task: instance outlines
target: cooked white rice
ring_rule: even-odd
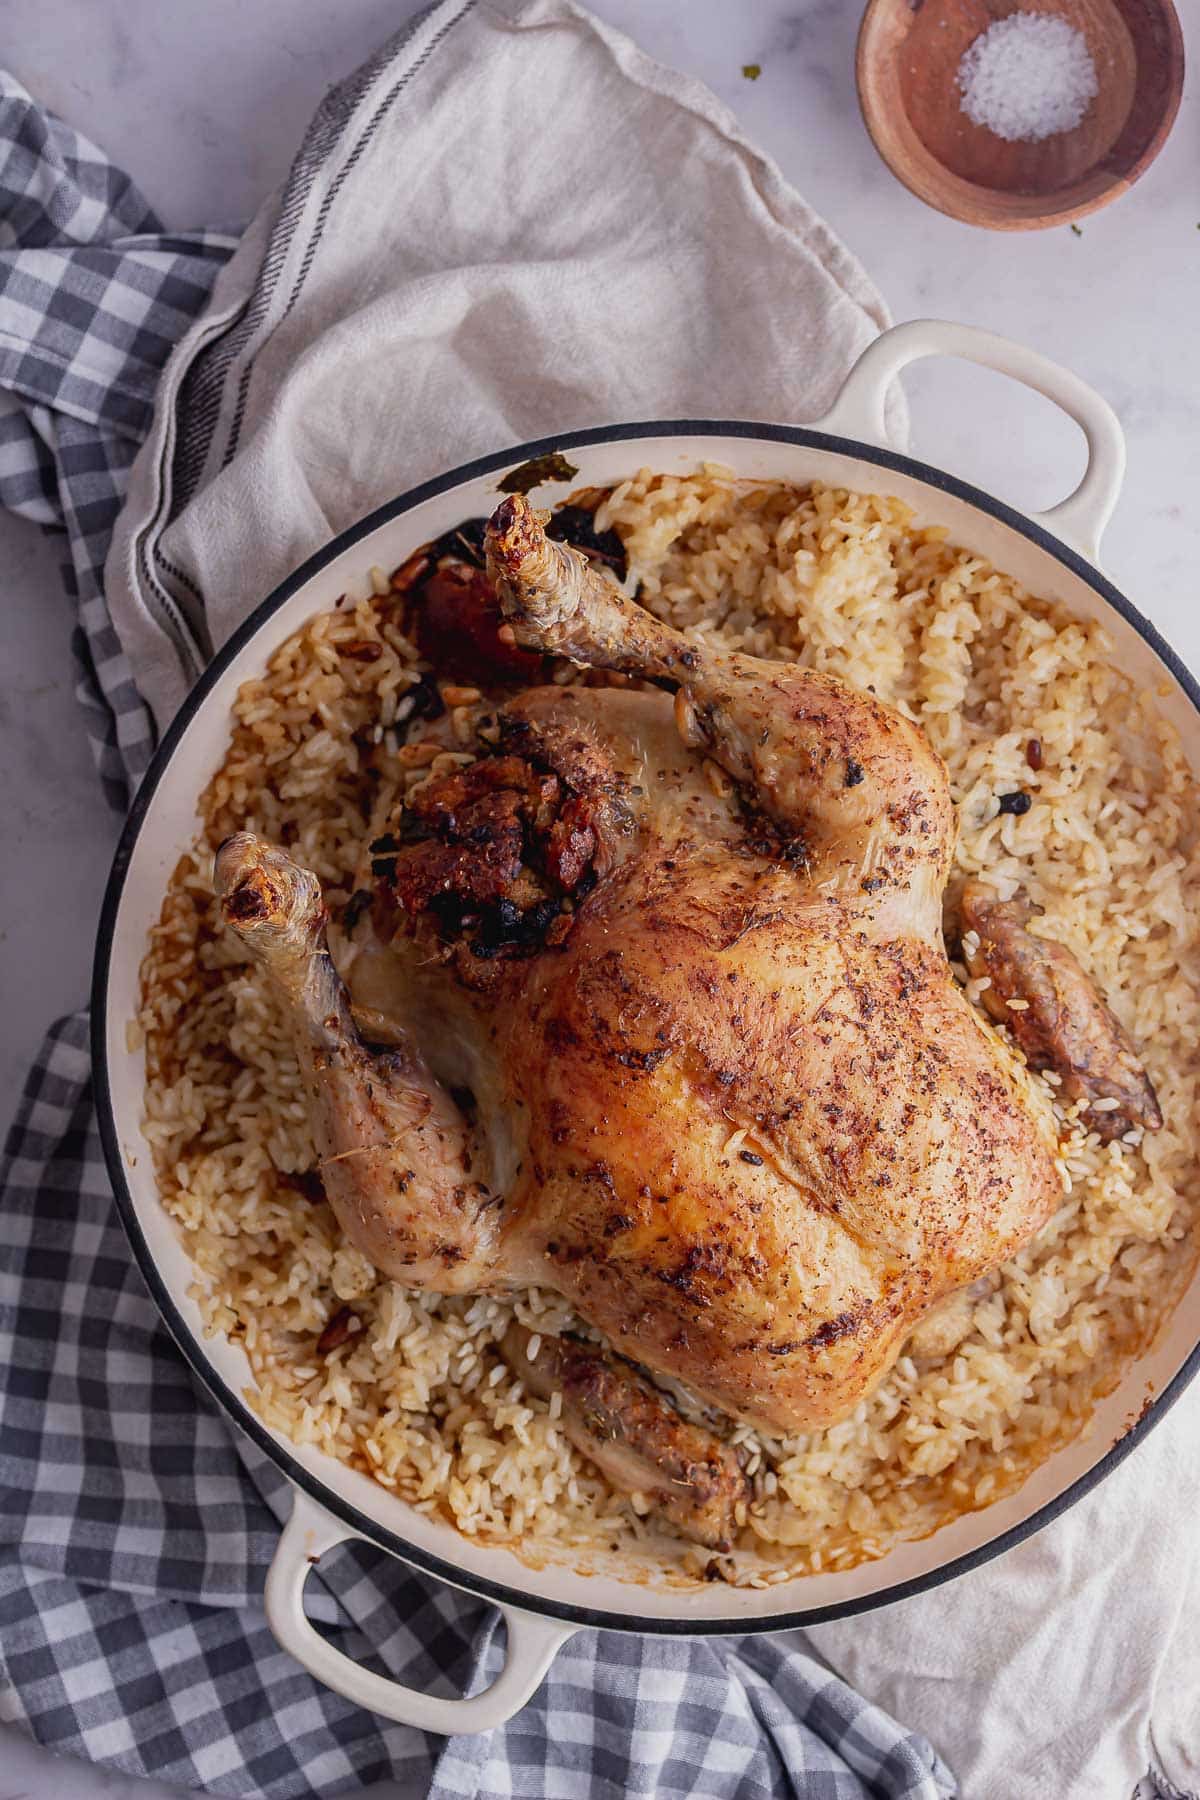
[[[904,708],[947,760],[961,820],[958,871],[983,871],[1006,894],[1021,884],[1045,907],[1044,928],[1076,951],[1142,1049],[1166,1118],[1161,1134],[1105,1146],[1064,1119],[1064,1159],[1072,1190],[1050,1227],[1005,1269],[955,1352],[937,1359],[906,1355],[879,1389],[835,1428],[777,1440],[731,1424],[730,1437],[745,1448],[755,1498],[726,1578],[757,1584],[817,1568],[846,1567],[1011,1489],[1056,1443],[1083,1428],[1093,1402],[1164,1318],[1192,1261],[1197,1188],[1194,1128],[1200,1012],[1196,790],[1175,735],[1109,662],[1112,647],[1099,627],[1075,621],[934,530],[918,530],[899,501],[830,489],[738,484],[713,469],[687,479],[640,473],[608,498],[597,521],[623,533],[646,605],[672,622],[727,645],[833,672]],[[377,794],[429,773],[431,751],[377,748],[384,784],[364,772],[364,755],[416,674],[416,652],[400,633],[398,604],[374,571],[363,590],[295,635],[239,694],[229,755],[203,799],[204,837],[176,868],[145,965],[138,1029],[147,1050],[146,1124],[164,1200],[197,1266],[197,1289],[209,1329],[242,1341],[257,1384],[249,1396],[262,1417],[297,1442],[316,1444],[472,1536],[492,1542],[631,1546],[649,1527],[565,1441],[555,1408],[526,1396],[494,1348],[513,1313],[544,1335],[564,1329],[572,1315],[554,1294],[456,1300],[408,1291],[383,1278],[340,1236],[330,1211],[281,1179],[315,1163],[294,1061],[261,978],[217,926],[210,887],[212,851],[235,828],[279,840],[324,880],[333,909],[346,900]],[[317,1353],[321,1329],[346,1304],[362,1324],[338,1349]],[[1025,816],[997,815],[996,795],[1022,787],[1035,799]],[[679,1543],[676,1569],[700,1573],[708,1557]],[[344,653],[365,643],[382,647],[375,661]],[[1031,737],[1044,747],[1040,770],[1026,760]]]

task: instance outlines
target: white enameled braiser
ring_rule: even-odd
[[[1152,686],[1200,769],[1200,690],[1155,631],[1097,570],[1100,538],[1119,491],[1125,457],[1120,429],[1107,403],[1073,375],[1018,345],[962,326],[917,320],[885,333],[864,352],[827,417],[803,429],[736,422],[659,422],[584,432],[507,450],[431,481],[366,518],[313,557],[261,605],[217,657],[174,721],[137,796],[115,860],[100,928],[92,1012],[98,1109],[109,1167],[134,1254],[180,1348],[229,1415],[289,1475],[296,1499],[267,1583],[267,1610],[277,1637],[316,1677],[377,1713],[443,1733],[483,1730],[511,1716],[535,1690],[560,1644],[583,1624],[643,1632],[694,1634],[780,1629],[875,1607],[968,1570],[1043,1525],[1102,1478],[1156,1421],[1200,1364],[1194,1308],[1180,1305],[1152,1347],[1099,1406],[1091,1433],[1058,1449],[1015,1493],[858,1568],[800,1578],[766,1589],[673,1586],[658,1563],[621,1558],[540,1557],[536,1566],[507,1549],[476,1543],[312,1447],[300,1449],[259,1420],[244,1397],[253,1380],[243,1351],[224,1339],[205,1339],[191,1288],[196,1276],[156,1192],[152,1159],[140,1132],[144,1079],[143,1056],[126,1048],[126,1023],[137,1011],[139,968],[171,871],[195,831],[197,798],[225,754],[235,693],[304,622],[363,584],[370,566],[392,567],[460,520],[492,511],[501,474],[535,455],[562,449],[579,469],[570,486],[611,485],[642,466],[682,473],[714,460],[741,477],[811,480],[896,495],[1035,592],[1107,627],[1121,666],[1138,683]],[[495,1685],[470,1699],[432,1698],[360,1668],[317,1635],[303,1614],[303,1586],[312,1560],[341,1540],[357,1536],[500,1606],[507,1624],[507,1661]],[[883,406],[890,383],[908,363],[931,354],[961,356],[1021,380],[1063,407],[1087,435],[1089,458],[1082,482],[1068,499],[1045,515],[1022,515],[953,477],[888,448]],[[565,497],[566,484],[537,490],[543,504]]]

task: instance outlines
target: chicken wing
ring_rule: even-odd
[[[1066,1099],[1085,1102],[1084,1121],[1106,1143],[1135,1128],[1156,1132],[1164,1123],[1155,1090],[1128,1035],[1070,949],[1027,929],[1037,909],[1022,894],[1003,902],[987,884],[973,879],[965,884],[961,904],[964,961],[971,975],[989,979],[981,998],[991,1016],[1008,1027],[1031,1067],[1056,1071]]]
[[[726,1551],[752,1494],[732,1449],[701,1427],[684,1420],[665,1395],[625,1360],[608,1356],[578,1338],[536,1336],[519,1324],[512,1324],[501,1345],[506,1362],[531,1393],[546,1400],[557,1390],[562,1396],[562,1426],[570,1440],[622,1492],[641,1495],[685,1536],[714,1550]]]

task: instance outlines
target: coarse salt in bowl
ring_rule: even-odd
[[[994,22],[966,49],[957,71],[963,112],[973,121],[1007,142],[1040,142],[1057,133],[1072,130],[1079,126],[1100,88],[1084,35],[1058,16],[1018,11]]]
[[[864,120],[883,159],[913,194],[958,220],[995,229],[1030,229],[1068,222],[1103,206],[1129,188],[1149,166],[1172,126],[1182,89],[1183,47],[1179,22],[1170,0],[1026,0],[1005,10],[962,5],[962,0],[869,0],[859,35],[856,76]]]

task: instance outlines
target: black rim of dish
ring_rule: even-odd
[[[1036,544],[1087,585],[1131,626],[1160,658],[1200,715],[1200,685],[1155,628],[1098,570],[1041,526],[1001,501],[936,467],[895,451],[809,429],[743,421],[676,420],[643,422],[580,431],[526,443],[460,466],[382,506],[315,553],[255,608],[206,669],[171,723],[135,796],[115,854],[100,916],[91,997],[91,1049],[99,1130],[120,1216],[143,1277],[181,1353],[227,1415],[294,1483],[341,1523],[413,1567],[488,1601],[582,1626],[665,1635],[726,1635],[785,1630],[871,1611],[936,1587],[993,1559],[1043,1528],[1094,1489],[1146,1436],[1200,1370],[1200,1340],[1167,1384],[1107,1452],[1068,1487],[995,1538],[914,1578],[843,1601],[768,1615],[695,1620],[573,1606],[476,1574],[408,1542],[350,1503],[300,1464],[215,1370],[184,1317],[146,1241],[126,1178],[113,1109],[107,1054],[108,993],[113,938],[132,854],[155,794],[187,729],[219,679],[272,615],[323,568],[374,530],[452,488],[562,450],[646,439],[684,437],[749,439],[787,444],[842,454],[915,479],[972,505]]]

